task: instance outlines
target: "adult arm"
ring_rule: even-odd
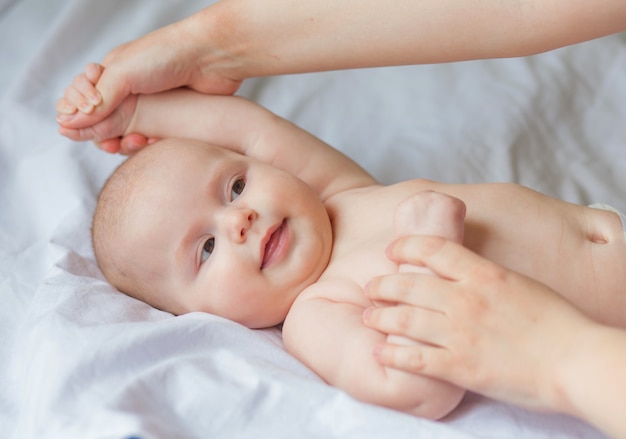
[[[322,0],[306,2],[289,0],[222,0],[181,21],[165,27],[115,49],[103,60],[107,70],[98,84],[99,94],[85,109],[84,113],[65,123],[68,128],[85,127],[105,118],[130,94],[151,93],[186,85],[205,93],[230,94],[235,92],[243,79],[258,76],[351,68],[440,62],[529,55],[626,30],[626,3],[622,0],[538,0],[514,1],[480,0],[469,3],[463,0],[401,0],[390,2],[371,0]],[[65,105],[56,107],[61,113],[72,114],[77,108]]]
[[[626,331],[597,324],[589,319],[549,288],[528,278],[505,269],[473,253],[459,244],[436,237],[413,236],[399,239],[389,249],[389,256],[397,262],[427,266],[440,277],[411,274],[391,275],[373,280],[367,291],[368,298],[400,305],[369,310],[364,314],[366,325],[387,333],[401,335],[427,344],[412,346],[379,345],[374,354],[384,365],[444,380],[494,398],[536,410],[556,411],[580,417],[615,437],[626,437],[626,424],[622,421],[626,403]]]

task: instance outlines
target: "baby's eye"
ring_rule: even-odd
[[[214,249],[215,243],[215,238],[211,237],[205,242],[203,246],[201,258],[201,262],[205,262],[212,253]]]
[[[246,185],[245,180],[241,179],[237,179],[234,183],[231,189],[231,201],[235,200],[243,191]]]

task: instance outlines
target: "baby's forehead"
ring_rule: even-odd
[[[195,140],[185,139],[165,139],[145,148],[145,151],[139,151],[146,154],[146,160],[162,158],[170,159],[175,157],[179,160],[189,157],[199,158],[200,157],[213,158],[217,159],[237,154],[222,147],[215,145]],[[138,158],[142,157],[138,153]]]
[[[179,139],[167,139],[149,146],[128,160],[135,163],[127,163],[132,170],[131,175],[137,178],[130,178],[133,182],[140,185],[150,179],[161,179],[179,172],[191,171],[195,168],[212,164],[219,165],[222,161],[242,156],[218,146],[191,140]]]
[[[127,194],[128,203],[124,203],[127,216],[131,219],[135,220],[138,214],[145,213],[154,214],[156,210],[162,211],[174,207],[195,194],[198,187],[209,188],[218,183],[222,170],[231,168],[232,163],[237,163],[242,156],[219,147],[200,142],[174,139],[151,145],[144,151],[140,151],[139,155],[129,158],[135,163],[129,163],[125,170],[120,170],[126,177],[122,178],[123,182],[119,184]]]
[[[124,172],[130,174],[125,186],[129,193],[131,202],[126,205],[128,213],[153,212],[156,206],[166,210],[178,201],[190,197],[198,186],[208,187],[219,174],[221,169],[229,168],[227,162],[242,156],[217,146],[196,141],[180,139],[169,139],[149,146],[130,159],[136,162]]]

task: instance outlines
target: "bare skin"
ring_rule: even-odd
[[[75,94],[71,100],[59,100],[56,111],[66,116],[61,123],[67,128],[85,128],[103,120],[131,94],[147,94],[185,86],[204,93],[233,94],[245,78],[281,74],[378,66],[448,62],[472,59],[523,56],[537,53],[626,30],[626,4],[621,0],[529,0],[513,2],[482,0],[468,5],[464,0],[405,0],[390,2],[352,0],[339,2],[325,0],[285,4],[283,0],[222,0],[191,16],[116,48],[105,57],[103,63],[107,68],[94,93]],[[117,139],[102,141],[100,147],[109,152],[131,153],[133,146],[144,146],[143,140],[132,137],[123,142]],[[79,90],[88,90],[87,81],[79,78],[73,87]]]
[[[532,277],[552,287],[594,320],[626,328],[626,299],[621,287],[626,283],[626,246],[620,220],[615,213],[561,202],[515,184],[454,185],[422,180],[414,180],[383,187],[349,159],[311,135],[250,102],[238,98],[201,95],[188,90],[177,90],[162,94],[128,98],[107,120],[86,129],[60,131],[77,140],[110,138],[136,132],[146,138],[179,137],[217,144],[246,157],[235,160],[238,178],[256,187],[257,163],[249,162],[250,158],[295,176],[317,194],[332,228],[332,249],[321,275],[297,291],[291,304],[287,302],[283,336],[287,349],[328,381],[362,400],[431,418],[440,418],[456,406],[464,391],[441,380],[402,372],[380,365],[372,355],[374,347],[396,339],[401,333],[375,331],[362,324],[362,314],[376,303],[362,293],[372,277],[398,272],[398,264],[386,258],[385,249],[395,237],[408,233],[444,234],[455,240],[463,236],[464,246],[504,266]],[[154,233],[145,241],[153,247],[131,244],[132,232],[125,242],[129,251],[111,255],[123,259],[134,250],[131,260],[139,260],[149,265],[147,273],[173,273],[177,287],[181,281],[164,258],[171,253],[168,239],[159,247],[162,237],[181,242],[177,235],[204,195],[177,210],[184,213],[170,225],[156,220]],[[156,149],[170,154],[159,168],[162,176],[176,171],[182,178],[149,180],[149,186],[156,194],[175,189],[166,199],[175,202],[193,193],[190,188],[207,188],[202,165],[192,173],[192,166],[203,164],[201,154],[189,161],[193,141],[179,140],[181,160],[176,160],[176,148]],[[237,245],[251,245],[251,253],[258,258],[260,245],[251,236],[269,236],[270,231],[256,235],[248,230],[264,218],[251,204],[280,192],[269,187],[249,199],[248,188],[219,208],[243,207],[245,225],[227,233],[237,238]],[[187,299],[183,287],[159,292],[169,296],[161,303],[178,303]],[[130,213],[141,216],[143,211],[135,207],[149,205],[149,200],[130,204]],[[201,177],[192,180],[177,192],[174,185],[196,174]],[[209,301],[199,311],[214,312],[216,304]],[[413,282],[415,273],[401,273],[405,282]],[[199,222],[211,217],[212,209],[203,210]],[[202,243],[201,237],[208,233],[203,226],[201,236],[190,241]],[[280,214],[289,225],[293,214]],[[159,200],[157,212],[168,212]],[[291,188],[292,184],[280,184],[280,188]],[[214,163],[216,159],[206,157],[207,163]],[[274,210],[282,203],[273,202]],[[405,349],[421,347],[413,344]]]
[[[345,10],[328,1],[301,3],[291,8],[273,7],[271,2],[221,1],[193,16],[115,49],[104,60],[109,69],[93,94],[77,93],[70,99],[62,98],[57,105],[62,131],[89,127],[106,118],[122,104],[126,105],[130,94],[155,92],[185,85],[202,92],[230,94],[237,90],[242,80],[252,76],[379,65],[440,62],[479,58],[521,56],[540,52],[625,30],[626,4],[622,0],[591,1],[481,2],[468,8],[460,1],[386,3],[382,8],[375,2],[343,3]],[[568,361],[571,379],[555,381],[556,370],[542,383],[511,379],[499,366],[502,358],[518,358],[520,367],[511,371],[531,376],[545,376],[529,372],[541,362],[527,363],[533,349],[548,350],[555,344],[571,344],[562,336],[578,325],[551,326],[544,322],[537,324],[537,336],[530,334],[521,341],[530,348],[507,352],[501,356],[491,341],[503,341],[508,327],[516,336],[520,327],[514,319],[496,320],[500,311],[508,302],[494,295],[491,302],[496,312],[480,314],[482,318],[492,317],[494,326],[491,340],[487,334],[472,332],[483,319],[469,319],[467,334],[482,338],[484,348],[473,357],[459,348],[457,368],[472,366],[482,372],[475,375],[458,373],[459,369],[436,361],[428,368],[409,359],[419,351],[386,346],[378,356],[385,365],[432,375],[510,402],[526,404],[517,397],[521,392],[527,400],[540,400],[529,404],[567,412],[588,420],[616,437],[626,437],[626,433],[618,423],[624,403],[618,397],[626,386],[620,382],[626,362],[618,356],[626,344],[623,333],[607,328],[589,331],[593,336],[576,339],[579,356]],[[447,266],[446,273],[452,278],[466,281],[454,283],[460,292],[479,294],[486,279],[478,274],[495,270],[497,276],[491,280],[495,291],[530,295],[538,306],[567,310],[567,305],[541,299],[546,287],[465,253],[442,251],[438,263]],[[128,154],[154,141],[156,137],[135,133],[117,133],[100,127],[100,133],[116,137],[94,136],[103,150]],[[614,289],[593,288],[587,296],[582,289],[575,291],[572,298],[582,309],[609,322],[615,322],[615,312],[605,316],[598,309],[615,300],[617,313],[621,308]],[[402,310],[403,331],[395,327],[395,332],[418,340],[425,336],[411,324],[409,306],[380,309],[382,316]],[[579,408],[573,410],[545,396],[545,387],[555,386]],[[406,285],[420,285],[415,276],[388,277],[397,290],[408,293]],[[97,67],[67,90],[71,94],[100,73]],[[418,263],[417,247],[407,247],[403,262]],[[541,261],[521,263],[526,273],[532,272]],[[577,277],[590,268],[583,263],[577,263]],[[580,384],[595,379],[596,387],[582,389]],[[452,260],[468,270],[452,269]],[[602,248],[585,244],[583,250]],[[508,266],[514,268],[519,261],[508,261]],[[567,298],[569,293],[551,285]],[[588,235],[588,241],[598,243],[597,238]],[[376,309],[370,321],[375,324]],[[462,313],[455,316],[463,323]],[[549,334],[560,332],[558,339]],[[607,221],[596,218],[592,223]]]
[[[368,309],[364,314],[364,321],[370,327],[424,342],[410,347],[387,344],[378,346],[374,352],[382,364],[426,376],[435,377],[499,400],[536,410],[561,412],[584,419],[616,439],[626,437],[626,427],[622,419],[623,408],[626,404],[626,379],[623,372],[626,367],[626,332],[592,321],[551,289],[529,278],[503,268],[452,242],[432,237],[413,236],[399,239],[389,249],[388,254],[395,262],[422,265],[434,271],[439,277],[413,275],[410,280],[400,275],[383,276],[372,281],[365,292],[368,298],[395,306]],[[503,358],[510,367],[502,367]]]

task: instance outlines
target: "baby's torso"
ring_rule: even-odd
[[[334,301],[358,304],[365,307],[370,305],[362,293],[362,288],[372,277],[397,271],[397,266],[386,258],[384,251],[394,238],[393,221],[396,206],[406,198],[420,191],[432,190],[453,196],[463,201],[467,208],[464,245],[472,250],[493,261],[545,283],[594,316],[606,322],[626,326],[626,270],[626,245],[619,217],[614,213],[571,204],[554,199],[520,186],[508,184],[452,185],[422,180],[413,180],[390,186],[366,188],[342,194],[326,203],[333,221],[334,247],[328,267],[317,283],[303,292],[298,300],[319,297]]]

